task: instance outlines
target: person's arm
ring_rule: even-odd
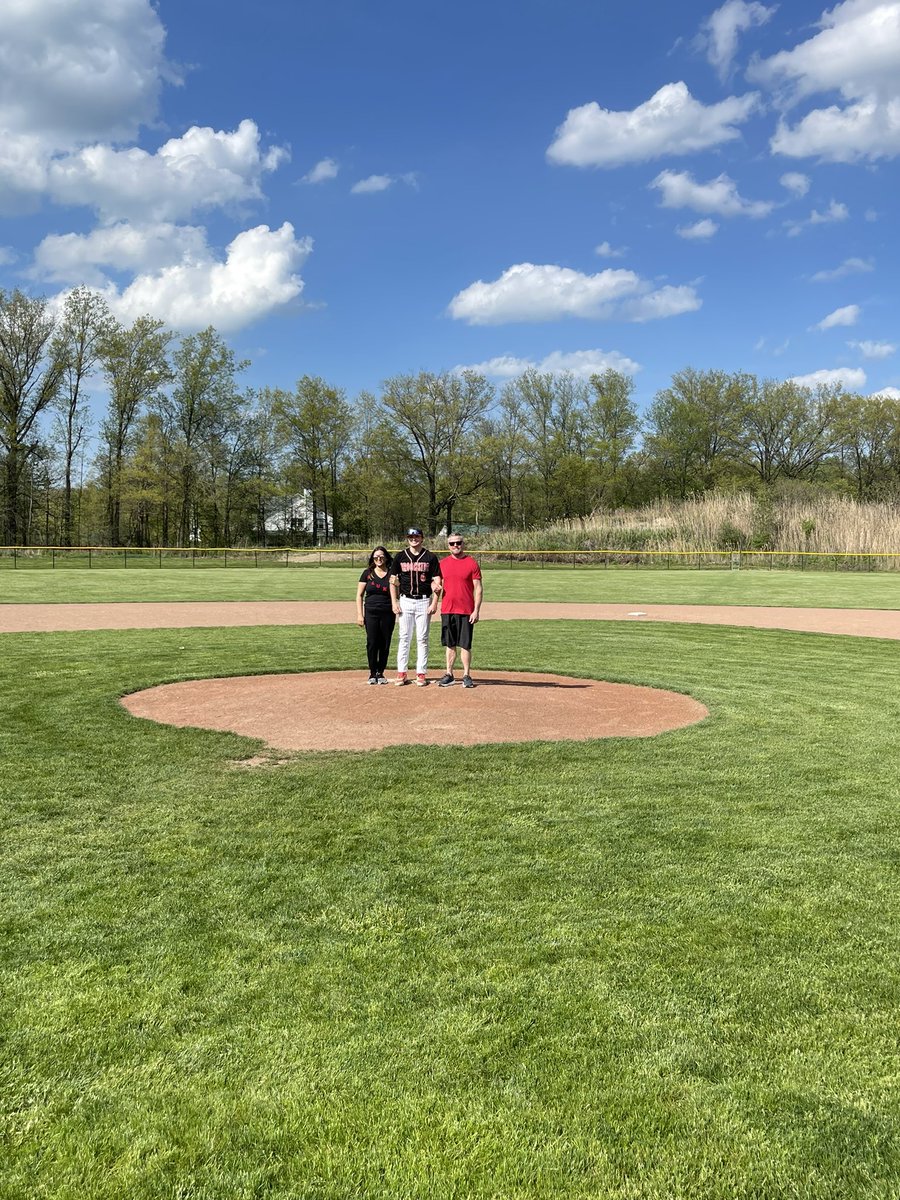
[[[473,612],[470,616],[470,623],[474,624],[480,619],[480,609],[483,597],[483,584],[481,578],[473,579],[474,601],[474,608]]]
[[[434,615],[438,610],[443,587],[443,583],[439,563],[436,572],[432,579],[431,583],[432,599],[428,610],[430,615]]]
[[[364,620],[363,599],[366,586],[365,582],[359,581],[356,600],[357,614],[357,625],[364,626]]]
[[[390,590],[392,606],[392,610],[396,616],[401,616],[401,611],[399,599],[399,571],[394,572],[393,567],[390,577]]]

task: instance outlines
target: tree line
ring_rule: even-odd
[[[787,478],[864,500],[900,498],[900,400],[852,394],[835,385],[812,388],[744,373],[684,368],[640,415],[631,377],[609,369],[588,379],[529,370],[498,388],[478,372],[398,374],[353,398],[318,376],[302,375],[293,389],[241,386],[246,368],[214,328],[179,338],[149,315],[125,325],[114,318],[98,293],[78,287],[58,310],[45,299],[0,291],[0,534],[3,544],[240,545],[396,536],[410,521],[424,522],[431,534],[456,526],[526,528],[603,509],[636,507],[657,499],[691,497],[713,489],[767,489]],[[295,520],[297,496],[303,497],[305,520]]]

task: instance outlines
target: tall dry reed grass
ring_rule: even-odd
[[[598,511],[585,518],[566,520],[525,531],[496,531],[482,538],[484,545],[497,550],[648,550],[685,552],[751,549],[791,552],[803,551],[830,554],[900,554],[900,505],[888,503],[861,503],[843,497],[827,496],[769,498],[748,493],[710,493],[683,502],[664,500],[630,511]]]

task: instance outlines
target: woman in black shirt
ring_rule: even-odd
[[[387,664],[391,640],[396,618],[393,611],[389,583],[389,572],[393,558],[384,546],[377,546],[370,555],[367,567],[360,576],[357,592],[357,624],[366,630],[369,673],[369,685],[388,683],[383,675]]]

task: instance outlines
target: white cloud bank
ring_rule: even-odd
[[[618,259],[624,257],[627,252],[627,247],[613,247],[609,241],[604,241],[595,247],[595,252],[599,257],[607,259]]]
[[[786,190],[796,197],[800,198],[807,194],[809,190],[811,181],[808,176],[799,172],[787,172],[781,176],[779,181]]]
[[[539,361],[509,355],[499,356],[486,361],[468,366],[458,366],[453,369],[456,374],[470,369],[491,378],[504,379],[514,378],[529,370],[556,374],[569,373],[580,379],[587,379],[594,374],[601,374],[608,368],[630,376],[641,370],[640,364],[617,352],[594,349],[570,352],[554,351]]]
[[[181,261],[198,261],[208,256],[205,229],[194,226],[179,226],[169,223],[154,223],[143,226],[123,222],[110,226],[100,227],[87,234],[48,235],[35,250],[33,273],[35,277],[56,282],[76,284],[82,282],[92,286],[107,286],[109,272],[151,272],[175,265]]]
[[[739,36],[754,27],[764,25],[776,11],[776,7],[768,8],[754,0],[728,0],[708,18],[701,27],[700,42],[705,46],[707,58],[722,80],[726,78],[736,53]]]
[[[229,210],[263,198],[263,178],[288,158],[285,148],[263,146],[255,121],[246,118],[232,131],[195,126],[151,151],[132,144],[156,120],[161,86],[179,79],[164,57],[165,31],[152,0],[5,0],[0,10],[0,211],[15,213],[35,207],[42,200],[94,210],[101,222],[89,233],[59,233],[44,239],[36,249],[30,276],[67,286],[84,282],[102,292],[123,321],[149,312],[179,330],[197,329],[211,323],[226,331],[234,330],[297,298],[304,286],[297,272],[313,245],[286,223],[276,230],[264,224],[237,233],[222,254],[210,248],[205,228],[182,223],[199,210]]]
[[[522,263],[510,267],[494,282],[477,281],[457,294],[447,309],[453,318],[475,325],[546,321],[569,317],[592,319],[615,319],[638,322],[672,316],[698,309],[702,303],[692,286],[667,286],[654,290],[653,285],[630,270],[608,269],[592,276],[559,266]]]
[[[813,209],[808,218],[801,220],[792,220],[785,223],[789,236],[798,236],[806,228],[841,222],[849,218],[849,210],[845,204],[831,199],[828,208],[823,211]]]
[[[853,274],[871,272],[874,268],[873,262],[869,259],[864,259],[857,257],[851,257],[846,259],[836,268],[816,272],[811,278],[813,282],[831,282]]]
[[[692,153],[725,143],[740,136],[737,126],[746,121],[757,106],[757,93],[730,98],[708,107],[694,99],[683,81],[663,86],[647,101],[633,110],[617,112],[603,109],[595,101],[570,110],[547,151],[548,160],[557,164],[585,167],[615,167],[627,163],[645,162],[654,158]]]
[[[47,184],[47,168],[52,157],[100,140],[121,141],[135,137],[140,127],[155,119],[162,82],[177,78],[163,56],[165,32],[150,0],[37,0],[8,0],[0,6],[0,127],[5,132],[0,144],[0,211],[14,213],[32,207]]]
[[[821,331],[825,331],[831,328],[852,326],[856,324],[860,315],[860,307],[854,304],[841,307],[828,314],[812,328]]]
[[[861,341],[851,341],[847,343],[850,347],[859,351],[865,359],[879,360],[891,357],[897,350],[896,344],[885,342],[879,342],[868,340]]]
[[[331,158],[326,158],[319,161],[306,175],[302,177],[301,182],[314,185],[334,179],[338,175],[339,167],[336,161]]]
[[[704,218],[689,226],[680,226],[676,228],[676,233],[684,239],[691,240],[707,240],[715,235],[719,228],[719,224],[708,218]]]
[[[772,211],[774,204],[766,201],[749,201],[740,196],[735,183],[727,175],[722,174],[706,183],[696,182],[690,173],[665,170],[654,179],[649,186],[658,190],[662,195],[661,203],[664,208],[690,208],[698,212],[728,217],[733,216],[763,217]]]
[[[217,260],[208,249],[153,273],[138,274],[131,283],[121,289],[110,281],[100,290],[119,319],[130,322],[146,312],[160,318],[168,325],[182,332],[194,331],[211,324],[223,332],[233,332],[298,297],[303,289],[303,282],[297,272],[313,247],[310,238],[296,240],[292,225],[286,222],[275,231],[264,225],[240,232],[228,246],[224,261]]]
[[[865,386],[866,380],[866,372],[861,368],[838,368],[836,369],[820,369],[804,375],[799,375],[791,377],[790,381],[804,387],[815,388],[819,386],[829,386],[838,385],[849,391],[858,390]]]
[[[872,394],[870,398],[882,398],[887,399],[900,400],[900,388],[892,386],[887,386]]]
[[[95,208],[104,220],[176,220],[201,209],[210,209],[262,198],[261,177],[277,168],[288,154],[279,146],[262,151],[256,122],[245,118],[233,132],[193,127],[180,137],[168,140],[153,155],[137,147],[121,151],[107,145],[95,145],[49,164],[48,193],[59,204],[82,205]]]
[[[793,125],[782,119],[771,141],[772,152],[792,157],[817,157],[826,161],[848,162],[895,157],[900,151],[900,0],[847,0],[822,14],[819,32],[794,48],[752,65],[747,75],[756,82],[784,89],[786,101],[795,103],[817,93],[839,92],[843,102],[812,110]]]
[[[350,189],[351,194],[371,194],[386,191],[396,183],[400,182],[412,187],[416,187],[419,178],[415,172],[409,172],[398,176],[382,174],[374,174],[356,182]]]

